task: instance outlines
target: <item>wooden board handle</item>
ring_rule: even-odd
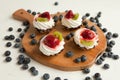
[[[23,9],[21,9],[17,10],[17,11],[13,13],[13,17],[16,19],[23,21],[27,21],[32,24],[33,21],[32,21],[34,17],[32,16],[34,15],[32,15]]]

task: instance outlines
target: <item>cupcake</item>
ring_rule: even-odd
[[[52,29],[55,24],[54,21],[49,13],[50,12],[45,12],[41,14],[37,14],[34,18],[33,22],[33,26],[39,31],[46,31]]]
[[[89,29],[85,28],[81,28],[77,30],[74,35],[74,40],[77,45],[79,45],[79,47],[89,49],[91,49],[98,45],[98,35],[93,31]]]
[[[53,32],[53,34],[49,34],[43,37],[40,41],[40,47],[39,48],[42,53],[47,56],[58,54],[60,52],[64,49],[64,45],[65,43],[63,37],[61,33],[57,31]]]
[[[63,26],[64,26],[68,29],[73,28],[71,29],[75,28],[78,28],[81,24],[82,20],[79,14],[80,13],[75,13],[75,14],[71,11],[73,10],[69,10],[64,16],[62,19],[62,21],[61,21]]]

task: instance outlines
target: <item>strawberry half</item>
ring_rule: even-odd
[[[50,20],[50,16],[49,12],[45,12],[39,15],[41,16],[38,17],[47,18],[49,20]]]
[[[65,16],[65,18],[69,19],[74,17],[74,15],[72,11],[73,10],[69,10]]]

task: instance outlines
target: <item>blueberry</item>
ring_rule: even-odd
[[[96,29],[93,25],[90,29],[96,32]]]
[[[98,17],[95,17],[96,24],[97,23],[99,23]]]
[[[58,2],[55,2],[54,5],[57,6],[58,4]]]
[[[20,46],[20,44],[16,43],[14,46],[14,48],[19,48]]]
[[[97,65],[101,65],[102,64],[102,60],[100,59],[99,58],[96,62]]]
[[[111,57],[115,60],[119,59],[119,55],[114,55]]]
[[[69,51],[66,53],[66,57],[70,57],[73,56],[73,52]]]
[[[27,32],[28,28],[24,28],[24,32]]]
[[[87,80],[93,80],[88,76],[84,79]]]
[[[119,37],[118,36],[118,33],[113,33],[112,37],[115,38]]]
[[[18,28],[17,31],[17,32],[21,32],[22,30],[22,28]]]
[[[112,45],[115,45],[115,41],[113,40],[112,39],[109,43]]]
[[[98,59],[101,59],[103,61],[106,59],[102,56]]]
[[[110,59],[113,55],[113,53],[112,52],[108,52],[108,56]]]
[[[59,77],[55,77],[55,79],[53,80],[61,80],[61,78]]]
[[[19,55],[18,57],[19,61],[20,59],[24,59],[25,58],[24,55]]]
[[[100,78],[95,78],[95,80],[102,80],[102,78],[98,77]]]
[[[4,55],[7,56],[8,56],[12,53],[8,50],[6,51],[5,51]]]
[[[111,47],[107,47],[106,50],[106,52],[111,52],[112,50],[112,48]]]
[[[32,73],[33,76],[37,76],[39,72],[37,71],[39,70],[34,70]]]
[[[109,41],[112,37],[111,35],[106,35],[106,37]]]
[[[22,64],[24,63],[24,58],[22,58],[18,60],[17,64],[21,65]]]
[[[28,26],[29,24],[29,22],[28,21],[24,21],[23,24],[24,26]]]
[[[70,40],[71,36],[72,37],[69,33],[66,37],[67,40]]]
[[[86,68],[81,71],[86,74],[90,73],[90,69]]]
[[[37,43],[36,39],[32,39],[30,43],[31,45],[35,45]]]
[[[98,12],[97,16],[98,18],[101,17],[101,12]]]
[[[92,17],[90,17],[90,21],[93,22],[96,20]]]
[[[72,32],[70,32],[71,37],[75,36],[74,35],[74,33]]]
[[[24,33],[20,33],[19,36],[21,38],[25,37],[24,36]]]
[[[32,72],[33,72],[37,69],[34,67],[32,67],[29,69],[31,73]]]
[[[88,17],[90,16],[90,13],[86,13],[85,16]]]
[[[110,65],[108,64],[104,64],[103,67],[103,69],[109,69]]]
[[[43,78],[44,80],[48,80],[50,77],[51,76],[47,73],[46,72],[43,76]]]
[[[81,57],[80,59],[79,57],[75,59],[74,62],[77,63],[81,62]]]
[[[31,10],[29,9],[26,11],[29,13],[31,13]]]
[[[29,64],[31,62],[30,58],[24,58],[24,64]]]
[[[95,73],[93,77],[96,78],[100,78],[101,76],[101,74],[99,73]]]
[[[35,38],[36,34],[32,33],[31,35],[30,33],[30,38]]]
[[[58,16],[54,16],[53,18],[55,23],[56,22],[58,21]]]
[[[107,28],[103,28],[102,30],[104,33],[107,32]]]
[[[5,36],[4,38],[5,40],[9,40],[9,36]]]
[[[63,15],[59,15],[59,20],[61,21],[63,17]]]
[[[88,24],[85,20],[82,24],[85,26]]]
[[[24,48],[20,48],[19,50],[22,54],[23,52],[24,54],[25,50]]]
[[[34,11],[33,10],[32,15],[36,15],[36,12]]]
[[[108,54],[107,53],[103,53],[102,57],[106,58],[107,56],[108,58]]]
[[[14,35],[10,35],[9,38],[10,40],[14,40],[15,38],[15,36]]]
[[[81,58],[81,62],[85,62],[87,59],[88,58],[84,55],[83,55],[79,58]]]
[[[6,47],[8,47],[12,46],[12,43],[11,42],[7,42],[6,45]]]
[[[102,27],[102,24],[101,23],[97,23],[98,28],[99,27]]]
[[[13,59],[10,57],[6,57],[5,61],[8,62],[9,62]]]
[[[14,28],[10,27],[9,26],[8,31],[12,31],[13,29]]]
[[[89,26],[87,25],[85,25],[85,28],[89,29]]]
[[[20,42],[22,40],[20,38],[16,38],[15,40],[16,42]]]
[[[69,79],[65,79],[63,80],[67,80]]]
[[[22,67],[23,70],[25,70],[29,68],[28,64],[24,64]]]
[[[86,18],[86,16],[82,16],[82,20],[85,20]]]

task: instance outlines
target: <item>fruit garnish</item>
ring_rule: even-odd
[[[64,38],[63,37],[62,34],[60,32],[56,31],[53,33],[60,41]]]
[[[86,46],[91,46],[95,43],[92,41],[81,40],[81,44],[82,44]]]
[[[92,33],[94,32],[88,29],[85,30],[79,35],[83,37],[83,39],[88,40],[90,40],[94,38],[95,37],[95,33]]]
[[[77,20],[79,16],[79,13],[74,14],[74,17],[71,19],[76,20]]]
[[[49,20],[50,20],[50,16],[49,12],[45,12],[41,14],[40,13],[39,17],[46,18]]]
[[[70,10],[66,13],[65,18],[69,19],[74,17],[74,15],[72,11],[73,10]]]
[[[49,19],[40,17],[36,19],[37,21],[42,22],[49,21],[47,20]]]
[[[44,44],[51,48],[55,48],[58,44],[59,46],[60,40],[53,35],[49,35],[47,36],[46,37],[43,42],[44,42]]]

